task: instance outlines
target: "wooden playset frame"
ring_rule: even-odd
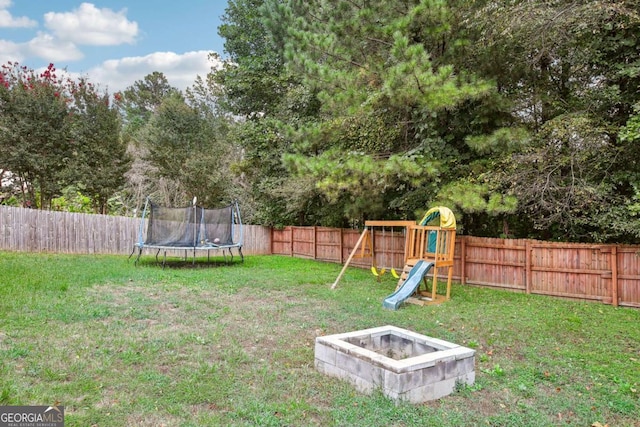
[[[376,266],[375,255],[374,232],[376,227],[386,228],[401,227],[405,228],[404,267],[397,284],[396,290],[401,287],[411,270],[419,260],[433,263],[431,289],[429,290],[426,275],[423,280],[425,286],[425,290],[418,289],[414,295],[405,302],[421,305],[439,304],[450,299],[451,284],[453,273],[456,229],[455,224],[451,227],[427,225],[420,225],[413,221],[388,221],[373,220],[365,222],[365,227],[336,280],[330,288],[334,290],[353,258],[363,258],[372,257],[372,271]],[[442,295],[437,293],[438,285],[438,270],[446,269],[447,281],[446,294]]]

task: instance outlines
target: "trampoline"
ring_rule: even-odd
[[[194,265],[197,251],[207,251],[207,260],[209,263],[211,251],[221,251],[226,263],[228,254],[230,258],[229,263],[233,261],[233,249],[237,250],[242,262],[244,258],[242,253],[243,237],[243,230],[239,207],[237,202],[221,208],[205,208],[197,205],[195,197],[192,206],[178,208],[164,207],[156,204],[148,197],[141,217],[137,239],[129,259],[139,250],[134,264],[137,265],[144,249],[157,250],[155,260],[159,263],[158,256],[164,250],[163,269],[166,264],[167,251],[174,251],[185,250],[185,261],[188,252],[192,252]]]

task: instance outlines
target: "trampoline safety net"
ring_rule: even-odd
[[[166,258],[166,250],[175,249],[193,250],[195,255],[195,250],[223,250],[227,250],[233,258],[231,248],[237,248],[243,260],[242,247],[243,234],[239,210],[237,202],[225,207],[212,209],[202,207],[197,205],[179,208],[165,207],[158,205],[147,199],[141,219],[137,242],[134,247],[139,249],[137,262],[144,248],[165,249]],[[234,242],[234,236],[239,238]],[[146,225],[146,238],[144,231]]]
[[[164,207],[151,203],[150,208],[149,221],[146,238],[144,244],[148,246],[155,246],[189,248],[196,246],[224,246],[233,245],[233,211],[232,206],[216,209],[207,209],[200,207],[172,208]]]

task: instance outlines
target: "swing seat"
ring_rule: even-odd
[[[371,269],[372,274],[377,277],[384,275],[386,272],[386,268],[382,268],[379,272],[375,266],[372,266]]]

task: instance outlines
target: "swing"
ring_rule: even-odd
[[[382,267],[378,272],[378,270],[376,266],[375,255],[374,251],[372,251],[372,262],[371,271],[374,276],[378,278],[386,273],[386,267]],[[372,242],[372,247],[375,248],[375,230],[373,227],[371,232]],[[385,244],[386,246],[385,235],[385,229],[386,228],[382,227],[382,237],[384,242],[385,240]]]
[[[395,248],[395,240],[393,227],[391,227],[391,247],[392,245],[391,262],[392,266],[390,271],[393,277],[397,279],[400,277],[397,272],[395,268],[395,257],[396,253]]]

